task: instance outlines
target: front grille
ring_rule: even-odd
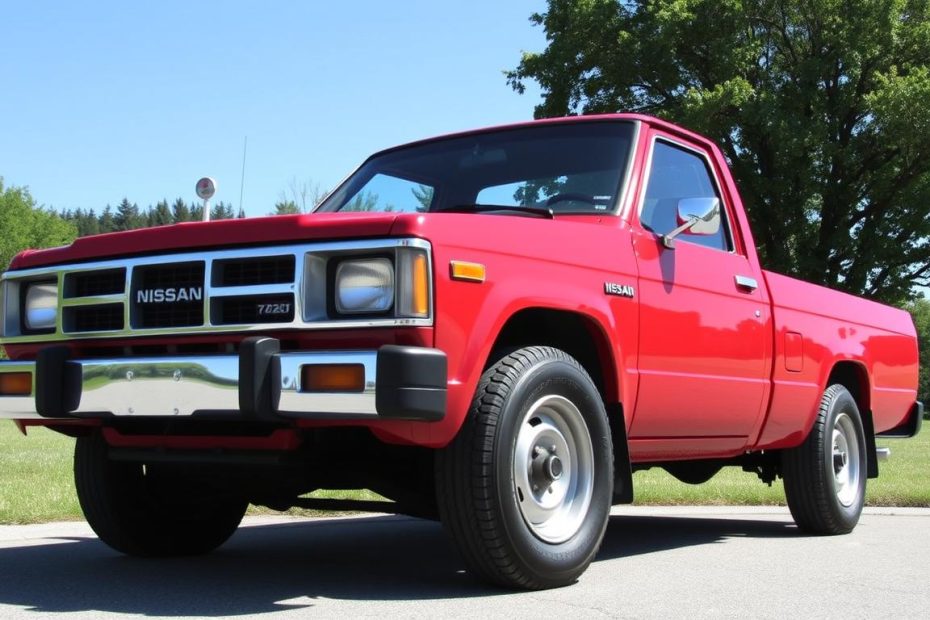
[[[132,327],[146,329],[197,326],[204,323],[204,261],[139,266],[134,270],[131,293],[132,315]]]
[[[212,301],[213,324],[222,325],[279,323],[294,321],[294,294],[273,295],[230,297],[217,298]]]
[[[70,273],[64,277],[64,288],[63,297],[68,298],[74,298],[118,294],[122,294],[125,290],[126,268],[121,268],[112,269]]]
[[[172,254],[140,256],[10,271],[0,275],[0,282],[7,301],[0,304],[0,335],[4,343],[127,338],[158,335],[231,334],[257,327],[268,332],[277,329],[329,329],[361,325],[366,327],[433,326],[432,318],[338,316],[330,311],[330,266],[348,257],[390,255],[411,252],[429,253],[429,242],[408,238],[317,242],[275,246],[193,251]],[[59,316],[55,328],[40,333],[27,329],[23,300],[28,286],[37,282],[57,283]]]
[[[236,258],[215,261],[213,265],[212,286],[239,286],[290,283],[295,279],[295,258],[292,254],[284,256],[275,256],[248,258]]]
[[[63,323],[66,331],[79,333],[90,332],[123,330],[124,324],[123,303],[114,303],[112,304],[70,307],[64,307]]]

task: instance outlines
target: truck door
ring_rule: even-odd
[[[759,288],[761,276],[755,272],[736,239],[732,205],[727,204],[711,160],[706,153],[654,131],[643,180],[645,188],[639,200],[634,244],[639,270],[638,295],[640,299],[641,325],[639,355],[640,384],[635,412],[630,431],[630,439],[708,437],[731,438],[719,445],[736,445],[750,434],[761,412],[767,388],[768,308]],[[704,236],[685,234],[677,237],[674,249],[665,248],[660,236],[678,227],[678,204],[681,199],[715,197],[721,200],[721,226],[718,233]]]

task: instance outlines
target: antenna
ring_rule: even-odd
[[[239,203],[240,209],[239,208],[240,213],[244,213],[243,208],[244,175],[245,173],[246,158],[247,144],[247,134],[244,139],[242,166],[240,186],[240,199]]]

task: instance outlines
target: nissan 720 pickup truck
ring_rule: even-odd
[[[738,466],[768,482],[783,477],[787,503],[799,528],[812,534],[842,534],[854,529],[863,506],[867,479],[879,475],[877,436],[913,436],[920,428],[923,407],[916,399],[918,356],[914,326],[908,313],[762,269],[738,192],[720,150],[709,140],[654,117],[621,114],[547,120],[460,133],[388,149],[371,156],[310,214],[185,224],[83,238],[66,247],[20,253],[3,276],[2,341],[10,360],[0,363],[0,416],[75,437],[75,483],[83,513],[101,540],[118,551],[139,557],[208,553],[233,535],[249,503],[284,510],[294,506],[378,510],[441,520],[473,574],[490,582],[529,590],[570,584],[586,569],[602,543],[611,505],[634,501],[633,471],[660,466],[685,483],[703,483],[725,466]],[[370,489],[387,499],[374,505],[307,497],[317,489]]]

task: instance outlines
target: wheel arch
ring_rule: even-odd
[[[606,332],[596,319],[587,315],[572,311],[542,307],[527,307],[516,312],[507,319],[497,334],[484,365],[484,370],[496,362],[501,352],[528,346],[549,346],[562,350],[576,359],[590,375],[606,403],[621,403],[616,362],[611,342]]]
[[[861,412],[870,411],[871,401],[871,387],[867,370],[861,362],[850,360],[843,360],[835,363],[831,369],[826,382],[822,387],[824,391],[830,386],[836,384],[843,385],[850,392]]]
[[[867,461],[867,478],[877,478],[879,474],[877,458],[877,449],[871,405],[871,385],[867,369],[861,362],[850,360],[843,360],[835,363],[832,368],[824,386],[824,391],[832,385],[839,384],[846,388],[855,401],[860,413],[866,445]]]
[[[485,370],[507,353],[525,346],[549,346],[562,350],[576,359],[589,374],[602,397],[610,426],[614,455],[614,503],[633,503],[632,471],[627,439],[622,390],[620,386],[617,358],[614,353],[615,347],[607,331],[596,318],[578,312],[544,307],[526,307],[515,312],[507,319],[499,331],[484,365]]]

